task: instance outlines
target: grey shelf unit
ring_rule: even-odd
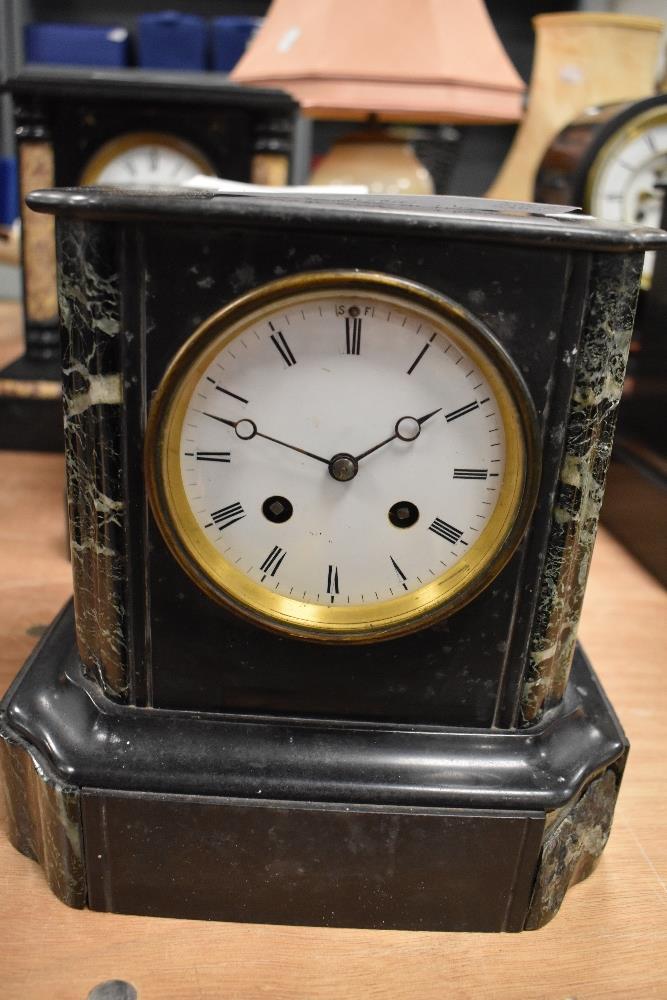
[[[24,29],[27,24],[35,22],[75,22],[112,24],[126,27],[132,36],[136,37],[137,20],[140,14],[157,12],[176,6],[179,10],[207,18],[238,14],[261,17],[269,7],[269,0],[198,0],[171,5],[163,0],[120,0],[112,3],[108,0],[74,0],[54,3],[47,0],[0,0],[0,79],[12,78],[24,64]],[[6,94],[0,98],[0,155],[13,156],[14,145],[11,100]]]

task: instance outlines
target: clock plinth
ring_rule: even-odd
[[[83,673],[76,645],[72,607],[65,608],[0,707],[0,767],[8,801],[9,833],[15,848],[42,864],[51,889],[68,905],[122,913],[253,922],[453,931],[517,931],[542,927],[556,914],[568,888],[591,873],[607,840],[628,749],[627,741],[585,656],[578,650],[563,702],[544,722],[521,732],[486,732],[458,727],[416,727],[323,720],[168,712],[153,713],[109,701]]]

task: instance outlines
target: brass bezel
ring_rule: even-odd
[[[508,355],[489,330],[453,301],[415,282],[379,273],[340,270],[303,273],[273,282],[245,294],[206,319],[174,356],[152,401],[145,438],[145,470],[149,503],[165,542],[184,571],[207,596],[258,625],[302,639],[339,642],[372,642],[411,632],[453,613],[480,593],[507,563],[527,528],[537,494],[540,471],[540,457],[536,415],[523,379]],[[371,605],[328,606],[297,601],[264,588],[226,560],[202,532],[191,511],[180,477],[180,438],[184,416],[194,388],[214,356],[223,346],[272,310],[278,301],[288,305],[314,297],[338,293],[371,294],[423,313],[472,356],[495,393],[502,414],[506,443],[506,473],[494,514],[476,542],[466,552],[466,559],[418,590]]]
[[[98,178],[107,165],[118,156],[140,145],[161,145],[179,152],[196,163],[201,173],[210,176],[215,176],[216,172],[209,161],[195,146],[180,138],[169,133],[147,131],[125,132],[102,145],[87,163],[79,181],[80,185],[94,185],[100,182]]]

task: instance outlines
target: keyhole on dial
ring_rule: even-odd
[[[419,518],[419,511],[416,505],[409,501],[402,500],[397,502],[390,507],[388,515],[391,524],[398,528],[408,528],[415,524]]]
[[[265,517],[273,523],[283,523],[290,519],[293,513],[293,505],[286,497],[275,495],[267,498],[262,505],[262,511]]]

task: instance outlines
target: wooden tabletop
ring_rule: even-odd
[[[351,930],[214,923],[123,916],[68,909],[50,893],[39,866],[16,852],[8,843],[0,817],[0,999],[5,1000],[84,1000],[95,985],[110,979],[126,980],[136,988],[139,1000],[348,1000],[445,1000],[632,1000],[667,999],[667,677],[665,651],[666,592],[603,531],[599,534],[579,633],[629,736],[632,747],[609,844],[595,874],[569,892],[558,916],[543,930],[515,935],[493,935]],[[70,568],[65,556],[62,458],[56,455],[0,453],[0,688],[4,691],[41,633],[71,592]],[[0,302],[0,357],[16,352],[17,308]]]

